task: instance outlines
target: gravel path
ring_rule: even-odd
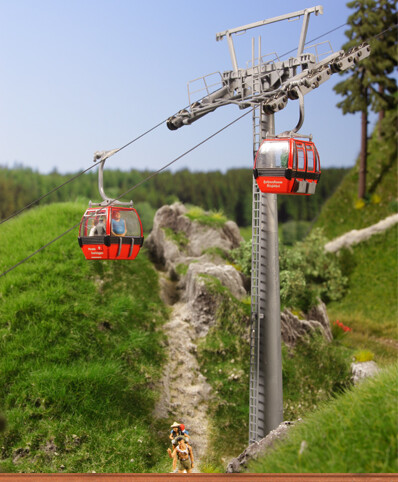
[[[190,317],[185,303],[177,302],[172,307],[170,319],[163,328],[168,338],[169,361],[165,368],[161,381],[161,389],[163,394],[156,406],[154,414],[156,418],[171,418],[180,423],[184,423],[189,433],[195,461],[193,472],[198,473],[201,459],[205,453],[208,445],[207,434],[208,430],[207,409],[207,402],[209,398],[211,389],[200,370],[196,355],[197,349],[195,342],[195,331],[189,322]],[[166,282],[161,280],[161,287]]]

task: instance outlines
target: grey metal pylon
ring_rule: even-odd
[[[277,197],[273,194],[265,194],[260,192],[256,182],[253,182],[252,235],[251,313],[250,352],[250,401],[249,424],[249,444],[257,441],[264,437],[281,423],[283,419],[282,368],[281,351],[279,279],[278,221],[277,216]],[[253,150],[255,155],[262,140],[275,134],[274,115],[265,115],[260,105],[253,113]]]
[[[370,55],[370,46],[366,43],[359,45],[346,52],[342,50],[332,53],[322,60],[310,53],[303,52],[310,14],[323,14],[323,7],[317,6],[218,33],[216,39],[227,38],[233,69],[220,74],[221,84],[219,89],[209,92],[206,82],[206,96],[170,117],[167,122],[168,129],[175,130],[191,123],[222,106],[232,103],[243,109],[250,107],[254,108],[253,127],[253,148],[256,153],[261,140],[274,133],[273,114],[285,108],[289,100],[300,99],[300,120],[293,132],[299,129],[303,120],[303,96],[317,88],[334,74],[349,68]],[[283,417],[279,281],[278,234],[276,194],[261,194],[253,180],[252,304],[250,367],[250,404],[249,437],[251,441],[256,441],[265,436],[281,422]],[[281,62],[276,56],[272,61],[263,62],[260,44],[257,66],[255,60],[254,45],[252,41],[252,66],[246,69],[239,68],[231,36],[264,25],[303,16],[303,23],[296,57]]]
[[[258,271],[259,261],[259,247],[260,213],[260,192],[255,179],[253,177],[252,212],[252,251],[251,274],[251,315],[250,338],[250,366],[249,389],[249,444],[258,440],[258,411],[259,397],[258,393],[259,381],[259,345],[260,327],[258,321],[258,291],[259,275]],[[261,141],[259,115],[260,108],[256,107],[253,111],[253,158],[259,147]]]

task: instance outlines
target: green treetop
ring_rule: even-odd
[[[361,151],[359,173],[358,197],[363,198],[366,192],[367,137],[368,107],[379,114],[381,120],[384,116],[384,111],[396,108],[396,99],[394,95],[397,89],[395,78],[391,76],[397,65],[396,33],[397,13],[395,2],[391,0],[355,0],[347,3],[348,7],[356,11],[349,17],[347,22],[350,27],[345,33],[349,40],[343,47],[346,50],[365,41],[371,45],[371,53],[370,57],[360,62],[353,71],[348,72],[349,78],[337,84],[334,88],[336,92],[345,98],[336,105],[342,109],[343,114],[361,112]],[[346,71],[341,75],[347,75]]]

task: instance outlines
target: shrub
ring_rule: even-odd
[[[374,353],[369,350],[360,350],[356,352],[355,352],[353,356],[355,362],[360,363],[371,361],[374,359]]]
[[[240,247],[231,250],[230,255],[231,259],[235,262],[238,267],[239,265],[239,270],[248,276],[252,275],[251,274],[252,250],[252,243],[251,238],[250,240],[241,242]]]
[[[348,281],[342,274],[337,257],[331,253],[327,253],[323,248],[327,241],[320,229],[315,229],[304,241],[297,243],[293,248],[282,247],[280,251],[280,271],[281,301],[283,305],[297,308],[306,311],[317,303],[318,297],[326,302],[340,299],[343,295]]]
[[[333,254],[327,252],[323,249],[327,241],[320,229],[316,229],[303,241],[296,243],[293,247],[281,246],[279,255],[280,273],[280,293],[282,305],[306,311],[317,303],[319,298],[326,302],[338,300],[343,296],[347,283],[347,279],[342,273],[337,257]],[[251,241],[241,243],[240,247],[232,251],[231,255],[236,264],[240,266],[243,273],[250,276],[251,268]]]
[[[185,215],[192,221],[196,221],[201,224],[211,227],[216,228],[222,228],[228,219],[225,216],[222,211],[211,211],[205,212],[202,208],[198,207],[192,207]]]
[[[337,342],[328,343],[320,333],[301,339],[297,344],[294,349],[290,350],[286,346],[282,346],[284,416],[284,420],[293,420],[306,415],[319,406],[323,402],[340,393],[350,386],[350,351]]]

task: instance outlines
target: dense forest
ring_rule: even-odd
[[[232,169],[223,174],[219,171],[209,172],[191,172],[185,169],[174,173],[166,171],[155,176],[129,193],[126,200],[133,199],[138,209],[145,211],[154,211],[163,205],[179,200],[184,203],[199,206],[207,210],[222,210],[228,218],[235,220],[239,226],[247,226],[251,224],[252,171],[248,169]],[[44,175],[25,167],[18,167],[11,169],[0,167],[0,219],[3,219],[73,178],[76,174],[61,175],[55,171]],[[348,170],[341,168],[332,168],[323,170],[321,179],[318,184],[316,196],[278,196],[279,222],[284,223],[290,221],[312,221],[319,213],[322,205],[333,193]],[[76,178],[40,201],[41,204],[48,203],[81,200],[85,199],[97,202],[101,201],[98,191],[96,172],[88,172]],[[117,170],[106,170],[104,177],[104,190],[109,197],[116,198],[152,174],[148,171],[140,171],[132,170],[128,172]]]

